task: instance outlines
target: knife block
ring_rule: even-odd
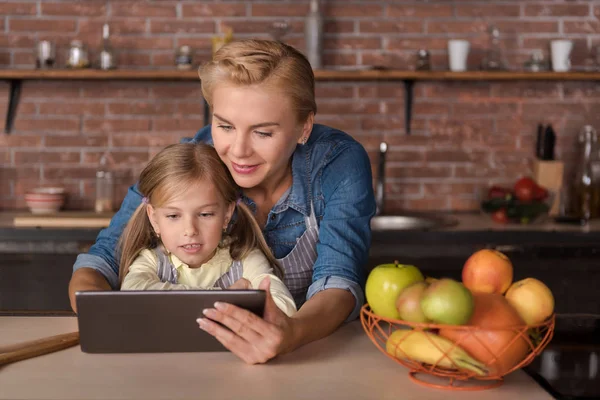
[[[560,193],[563,185],[564,171],[564,162],[555,160],[543,160],[535,159],[533,165],[533,178],[539,185],[544,187],[555,194],[553,200],[549,213],[550,215],[555,216],[559,214],[560,202],[561,198]]]

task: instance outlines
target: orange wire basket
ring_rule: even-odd
[[[361,322],[364,329],[371,340],[380,351],[390,358],[409,369],[409,376],[412,381],[425,386],[441,389],[458,390],[478,390],[489,389],[500,386],[503,382],[503,376],[530,364],[535,357],[541,353],[551,340],[554,334],[555,320],[554,314],[542,323],[535,325],[512,326],[500,329],[493,329],[462,325],[458,326],[424,323],[416,323],[400,320],[390,319],[376,315],[370,309],[366,303],[361,310]],[[478,346],[483,346],[491,355],[490,359],[485,362],[480,362],[490,371],[483,374],[477,373],[472,370],[461,368],[452,357],[456,348],[461,349],[461,344],[468,340],[476,341]],[[401,349],[402,342],[408,338],[410,334],[420,335],[434,353],[439,355],[436,360],[429,363],[417,360]],[[499,358],[512,346],[523,339],[527,344],[526,353],[522,359],[511,367],[499,373],[493,372],[496,365],[500,363]],[[514,336],[509,342],[494,351],[479,339],[485,331],[511,332]],[[432,340],[440,329],[449,330],[459,330],[461,339],[452,343],[451,347],[442,348],[436,340]],[[395,355],[386,350],[390,336],[398,330],[404,330],[408,333],[401,335],[403,339],[394,341],[393,347]]]

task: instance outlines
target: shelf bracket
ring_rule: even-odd
[[[11,79],[10,84],[9,101],[6,118],[5,127],[5,133],[9,134],[12,130],[20,97],[22,82],[22,80],[18,79]]]
[[[411,135],[411,126],[413,98],[414,80],[403,80],[405,91],[405,131],[407,135]]]
[[[208,125],[210,122],[210,108],[206,100],[206,99],[203,98],[204,112],[204,126]]]

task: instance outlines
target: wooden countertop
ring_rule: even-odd
[[[518,371],[506,377],[504,384],[497,388],[483,391],[463,392],[427,388],[409,381],[407,369],[384,356],[369,340],[358,321],[344,326],[328,338],[307,345],[290,354],[278,358],[265,365],[247,366],[229,352],[207,353],[134,354],[103,355],[82,353],[79,346],[7,365],[0,369],[0,399],[199,399],[282,399],[286,398],[319,399],[384,399],[503,400],[514,398],[533,400],[553,399],[525,373]],[[78,330],[75,317],[0,317],[0,346]]]

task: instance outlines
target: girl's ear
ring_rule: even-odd
[[[223,229],[225,229],[228,227],[229,223],[231,220],[235,207],[236,203],[234,202],[233,202],[229,204],[225,214]]]
[[[297,144],[306,144],[311,134],[313,128],[314,120],[314,113],[311,112],[308,117],[306,121],[303,123],[300,138],[299,136]]]
[[[156,234],[160,234],[159,229],[158,222],[157,224],[156,219],[155,210],[152,205],[148,204],[146,207],[146,212],[151,225],[156,233]]]

